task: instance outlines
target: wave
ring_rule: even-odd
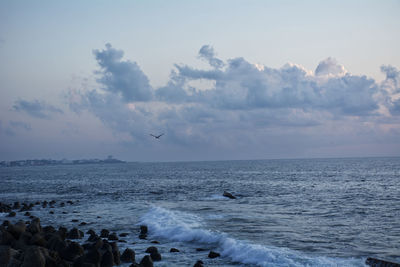
[[[351,258],[347,259],[323,257],[322,256],[312,257],[296,251],[291,250],[287,248],[282,248],[253,244],[249,242],[235,239],[229,236],[225,233],[205,229],[201,218],[195,215],[178,211],[174,211],[159,207],[152,207],[147,213],[142,216],[139,223],[144,224],[148,226],[149,232],[152,236],[165,239],[170,241],[187,242],[193,243],[201,245],[207,244],[213,246],[222,256],[234,262],[256,266],[348,266],[365,266],[362,259],[355,259]]]

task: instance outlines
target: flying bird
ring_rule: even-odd
[[[155,135],[151,134],[149,135],[155,138],[155,139],[159,139],[160,137],[164,135],[164,133],[163,133],[159,135]]]

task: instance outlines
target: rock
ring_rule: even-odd
[[[22,221],[18,221],[15,225],[11,224],[9,224],[7,229],[9,233],[11,233],[14,237],[15,239],[19,239],[20,235],[24,232],[25,232],[26,228],[27,228],[25,223]]]
[[[56,231],[54,227],[50,225],[51,226],[46,226],[42,228],[42,231],[47,234],[48,233],[56,233]]]
[[[1,228],[0,229],[0,245],[10,245],[14,244],[15,240],[14,236],[5,229]]]
[[[205,251],[208,249],[200,248],[196,248],[196,251],[201,252],[201,251]]]
[[[49,214],[54,214],[54,211],[49,211]]]
[[[140,234],[139,237],[139,239],[146,239],[147,237],[147,235],[145,234]]]
[[[118,235],[121,237],[125,237],[129,235],[129,233],[122,233]]]
[[[11,206],[8,205],[0,202],[0,213],[4,213],[12,211],[11,210]]]
[[[60,204],[60,207],[64,207],[65,205],[64,201],[63,203],[62,201]]]
[[[148,232],[148,227],[145,225],[141,225],[140,228],[140,234],[142,234],[146,235]]]
[[[154,266],[153,261],[149,255],[145,255],[140,262],[140,266],[147,267],[152,267]]]
[[[101,261],[101,265],[99,266],[104,267],[111,267],[115,264],[114,263],[113,253],[109,251],[106,251],[103,255]]]
[[[71,242],[65,249],[61,251],[61,257],[69,261],[75,261],[76,259],[84,254],[84,250],[82,246],[79,243],[75,242]]]
[[[226,197],[230,198],[231,199],[235,199],[237,198],[230,193],[226,191],[224,191],[223,196]]]
[[[15,217],[16,216],[16,212],[12,211],[8,213],[10,214],[7,215],[7,217]]]
[[[75,223],[80,221],[77,219],[72,219],[71,222],[75,222]]]
[[[47,201],[43,201],[42,203],[42,207],[45,208],[47,207],[48,202]]]
[[[66,202],[71,205],[73,204],[73,201],[69,200]]]
[[[109,234],[109,230],[105,229],[102,229],[100,235],[101,238],[108,238]]]
[[[20,209],[20,207],[21,207],[19,202],[17,201],[18,202],[14,202],[14,204],[12,208],[13,209]]]
[[[110,235],[109,233],[108,240],[117,241],[118,239],[117,235],[115,234],[117,233],[111,233]]]
[[[157,247],[151,246],[147,248],[145,252],[148,253],[158,252],[158,251]]]
[[[115,242],[114,242],[110,243],[110,244],[112,248],[112,251],[115,265],[120,265],[121,261],[120,258],[120,254],[117,243]]]
[[[68,232],[67,228],[60,226],[62,227],[59,227],[58,231],[58,235],[60,236],[62,240],[65,240]]]
[[[89,242],[95,242],[100,239],[100,240],[102,239],[95,234],[91,234],[88,239]]]
[[[25,251],[24,256],[24,258],[21,267],[33,267],[31,266],[40,267],[45,267],[46,263],[46,258],[43,250],[36,246],[31,246]]]
[[[32,220],[28,226],[27,229],[28,232],[32,233],[32,235],[33,235],[42,231],[42,228],[40,224],[40,219],[38,218],[36,218]]]
[[[41,233],[37,233],[33,235],[30,241],[31,246],[32,245],[35,245],[43,247],[46,247],[47,243],[47,242],[44,237]]]
[[[47,244],[47,248],[51,250],[56,251],[61,254],[62,251],[66,249],[67,245],[67,244],[59,235],[55,234],[48,240]]]
[[[82,222],[78,225],[83,226],[87,225],[87,223],[86,222]]]
[[[14,248],[18,249],[22,249],[23,250],[28,246],[30,245],[30,241],[32,237],[32,234],[29,232],[26,231],[22,233],[19,238],[14,244]]]
[[[194,264],[194,266],[192,267],[203,267],[203,263],[204,265],[203,261],[199,260]]]
[[[131,263],[135,262],[135,254],[134,250],[130,249],[131,248],[126,248],[122,254],[120,258],[122,262],[133,262]]]
[[[151,241],[151,243],[156,244],[160,244],[160,242],[155,240],[153,241]]]
[[[28,211],[27,210],[24,214],[24,216],[31,216],[31,213]]]
[[[213,258],[220,257],[220,254],[216,252],[212,251],[210,251],[208,255],[209,258]]]
[[[151,259],[154,261],[161,261],[162,258],[160,253],[158,252],[154,252],[150,254]]]
[[[377,267],[400,267],[400,264],[398,263],[391,262],[374,258],[368,257],[366,260],[366,264],[370,266]]]
[[[77,229],[78,228],[75,228],[71,229],[68,233],[66,237],[69,239],[81,239],[83,237],[82,232]]]
[[[170,251],[172,253],[179,252],[181,251],[175,248],[171,248]]]
[[[101,260],[102,256],[100,252],[96,249],[90,249],[84,256],[84,262],[91,263],[97,266],[101,263]]]
[[[0,246],[0,266],[7,266],[8,264],[15,255],[18,254],[18,251],[13,249],[9,246],[2,246],[4,245]]]
[[[10,221],[6,220],[4,220],[1,226],[8,227],[6,226],[10,225]]]
[[[85,233],[91,235],[96,235],[96,233],[93,229],[90,229]]]

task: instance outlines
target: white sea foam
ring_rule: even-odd
[[[342,259],[323,257],[311,257],[299,252],[294,251],[286,248],[282,248],[253,244],[249,242],[235,239],[224,233],[205,229],[201,218],[195,215],[181,212],[173,211],[159,207],[153,207],[140,219],[140,224],[144,224],[148,226],[150,234],[155,237],[163,238],[172,241],[198,243],[199,245],[204,244],[211,244],[221,255],[235,262],[257,266],[365,266],[362,259]]]

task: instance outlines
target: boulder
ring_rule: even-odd
[[[154,266],[152,258],[148,255],[145,255],[140,262],[140,266],[145,267],[152,267]]]
[[[99,266],[100,265],[102,256],[100,252],[96,249],[90,249],[84,256],[84,262],[89,263],[91,263],[95,265],[95,266]]]
[[[103,255],[102,257],[100,266],[103,267],[111,267],[115,264],[114,263],[113,253],[109,251],[106,251]]]
[[[192,267],[203,267],[203,263],[204,265],[203,261],[199,260],[194,264],[194,266]]]
[[[18,251],[13,249],[9,246],[0,245],[0,266],[7,266],[14,256],[18,254]]]
[[[11,210],[11,206],[0,202],[0,213],[4,213],[12,211]]]
[[[35,245],[43,247],[46,247],[47,243],[46,239],[44,237],[41,233],[37,233],[33,235],[30,241],[31,246],[32,245]]]
[[[208,255],[209,258],[213,258],[220,257],[220,254],[216,252],[212,251],[210,251]]]
[[[109,234],[109,230],[105,229],[102,229],[100,235],[101,238],[108,238]]]
[[[13,209],[20,209],[21,206],[19,202],[17,201],[18,202],[14,202],[14,204],[12,208]]]
[[[118,239],[117,234],[116,233],[112,233],[108,235],[108,240],[117,241]]]
[[[131,248],[126,248],[122,254],[120,258],[122,262],[131,262],[131,263],[135,262],[135,254],[134,250],[130,249]]]
[[[32,220],[28,226],[27,229],[28,232],[32,233],[32,235],[33,235],[42,231],[42,228],[40,224],[40,219],[38,218],[36,218]]]
[[[118,235],[121,237],[125,237],[129,235],[129,233],[122,233]]]
[[[172,253],[180,252],[181,251],[175,248],[171,248],[170,251]]]
[[[147,248],[145,252],[147,253],[151,253],[158,252],[158,251],[157,247],[151,246]]]
[[[66,248],[61,251],[61,257],[69,261],[74,261],[78,258],[84,254],[84,250],[82,246],[79,243],[75,242],[71,242]]]
[[[46,257],[43,250],[36,246],[31,246],[26,249],[26,250],[24,254],[24,258],[21,267],[33,267],[31,266],[40,267],[45,267],[46,265]]]
[[[96,233],[93,229],[90,229],[85,233],[91,235],[96,235]]]
[[[237,198],[230,193],[231,192],[224,191],[223,196],[226,197],[230,198],[231,199],[235,199]]]
[[[7,216],[8,217],[15,217],[16,216],[16,212],[12,211],[11,210]]]
[[[13,235],[15,239],[19,239],[20,235],[24,232],[25,232],[26,228],[27,228],[25,222],[21,221],[19,221],[14,225],[10,223],[8,226],[7,230]]]
[[[142,234],[146,235],[148,232],[148,227],[145,225],[141,225],[140,228],[140,234]]]
[[[59,235],[55,234],[48,240],[46,247],[51,250],[56,251],[61,254],[61,252],[65,250],[67,246],[67,244]]]
[[[400,267],[400,264],[398,263],[391,262],[379,259],[368,257],[365,263],[370,266],[379,267]]]
[[[150,253],[150,256],[153,261],[161,261],[162,258],[160,253],[158,252],[152,252],[154,253]]]
[[[81,239],[83,237],[82,232],[77,229],[78,228],[75,228],[71,229],[68,233],[66,237],[69,239]]]
[[[0,245],[11,245],[15,243],[15,239],[14,236],[5,229],[0,228]]]

